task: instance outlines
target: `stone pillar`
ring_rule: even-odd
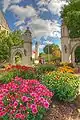
[[[61,43],[62,57],[62,62],[71,62],[69,61],[70,53],[70,40],[68,32],[67,26],[63,23],[61,27]]]
[[[26,65],[31,65],[32,61],[32,38],[31,33],[29,29],[28,28],[22,36],[23,41],[24,39],[24,46],[23,44],[24,53],[23,64]]]

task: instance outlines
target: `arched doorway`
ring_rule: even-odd
[[[18,51],[15,55],[15,64],[21,64],[22,62],[22,54],[19,52]]]
[[[11,54],[11,64],[23,64],[23,60],[24,56],[23,49],[12,49]]]
[[[80,46],[78,46],[77,48],[76,46],[75,53],[75,61],[77,65],[80,65]]]

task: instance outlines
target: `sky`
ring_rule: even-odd
[[[59,45],[61,48],[60,44],[61,32],[61,23],[60,12],[62,7],[66,4],[66,0],[0,0],[0,10],[3,11],[5,17],[7,21],[9,26],[12,31],[15,30],[19,29],[23,31],[27,29],[28,26],[31,32],[32,32],[33,44],[33,51],[35,48],[35,42],[38,41],[39,41],[39,48],[41,53],[46,44],[50,44],[54,43]]]

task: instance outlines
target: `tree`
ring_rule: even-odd
[[[43,50],[45,54],[44,55],[46,59],[50,59],[52,61],[53,60],[60,59],[61,55],[61,52],[59,46],[55,44],[50,44],[46,45],[43,49]]]
[[[0,34],[0,62],[3,62],[9,60],[10,56],[11,48],[13,46],[17,46],[22,44],[23,42],[23,40],[21,40],[21,32],[19,31],[17,31],[10,33],[8,36],[5,31],[1,31]]]
[[[50,44],[46,45],[43,49],[44,53],[48,54],[52,54],[52,52],[53,44]]]
[[[58,45],[54,45],[52,49],[52,55],[56,57],[60,57],[61,56],[61,52],[59,46]]]
[[[54,44],[50,44],[46,45],[43,49],[44,53],[49,54],[53,54],[51,55],[56,56],[58,55],[58,51],[60,52],[60,49],[58,45]],[[56,54],[57,54],[57,55],[56,55]]]
[[[69,4],[64,7],[61,12],[61,16],[68,28],[69,32],[69,36],[72,38],[76,38],[80,37],[80,0],[69,0]]]

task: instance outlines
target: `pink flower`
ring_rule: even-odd
[[[16,100],[13,105],[15,107],[19,106],[18,105],[18,102]]]
[[[38,109],[40,109],[40,107],[47,108],[45,109],[49,108],[49,106],[50,100],[52,96],[52,92],[49,91],[46,86],[43,85],[38,82],[40,81],[34,80],[25,80],[21,78],[17,77],[16,78],[11,80],[11,82],[8,82],[10,83],[0,85],[0,115],[1,117],[5,115],[7,112],[10,119],[11,113],[13,116],[13,118],[18,118],[16,119],[24,120],[26,118],[27,120],[27,114],[31,114],[28,112],[27,113],[27,109],[31,110],[33,115],[37,114],[38,113]],[[4,104],[4,101],[7,100],[7,105]],[[3,111],[4,110],[6,111]]]
[[[46,100],[43,104],[43,105],[47,110],[49,108],[49,104]]]
[[[34,114],[38,113],[38,112],[37,108],[32,108],[32,113]]]
[[[31,107],[32,109],[37,107],[36,104],[31,104]]]
[[[38,95],[34,92],[33,91],[30,95],[33,97],[38,97]]]
[[[27,102],[28,101],[28,97],[24,96],[22,96],[22,100],[23,102]]]
[[[2,109],[4,108],[0,107],[0,111],[4,110]]]
[[[2,111],[0,113],[0,117],[5,116],[6,112]]]
[[[24,120],[25,119],[25,115],[20,113],[17,113],[15,116],[15,118]]]

